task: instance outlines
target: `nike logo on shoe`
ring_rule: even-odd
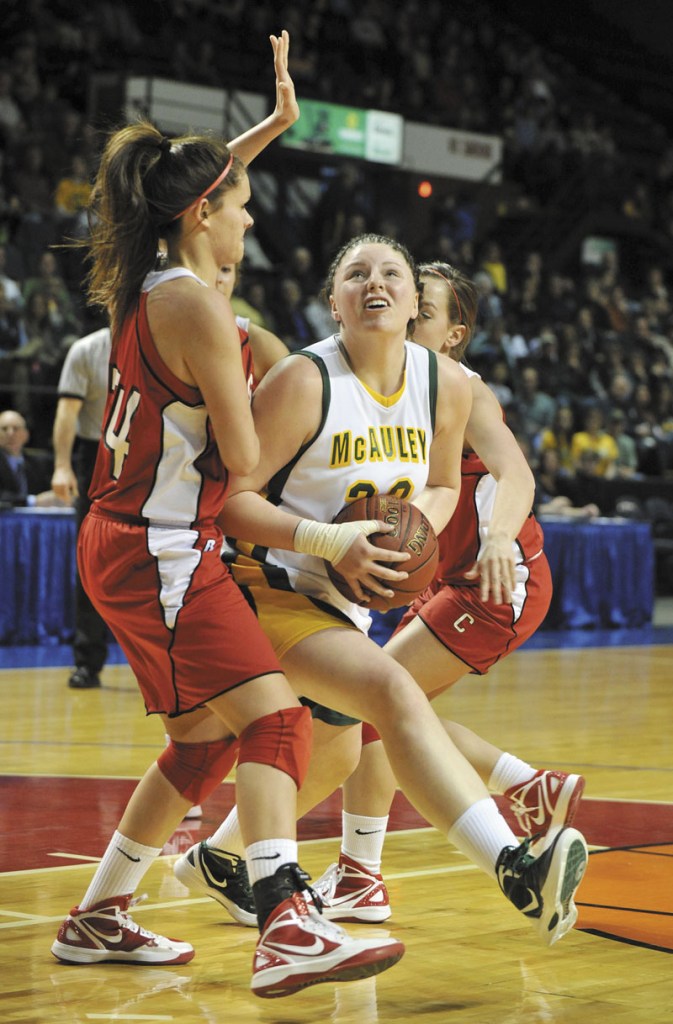
[[[115,848],[123,855],[132,862],[139,863],[141,859],[140,857],[135,857],[129,854],[125,851],[119,847]]]
[[[263,940],[265,945],[270,948],[283,952],[294,954],[320,956],[325,950],[325,943],[316,936],[310,946],[304,945],[295,945],[267,939]]]

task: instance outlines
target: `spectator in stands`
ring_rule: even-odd
[[[592,503],[577,506],[563,490],[568,484],[568,476],[561,474],[557,450],[549,448],[542,453],[535,471],[535,479],[536,485],[534,505],[535,514],[539,518],[558,517],[587,520],[601,515],[598,506]]]
[[[620,408],[614,408],[608,412],[604,430],[614,438],[617,446],[618,453],[610,475],[621,479],[635,479],[641,476],[638,470],[638,456],[636,443],[633,437],[627,433],[627,421],[625,413]]]
[[[287,268],[287,274],[295,279],[301,288],[302,296],[304,300],[315,293],[321,283],[316,276],[313,257],[309,247],[302,245],[296,245],[290,250]]]
[[[521,428],[533,443],[542,430],[552,425],[556,410],[556,403],[553,397],[540,389],[539,374],[534,364],[528,364],[521,369],[519,385],[517,389],[514,404],[518,414]]]
[[[291,277],[283,277],[279,285],[277,306],[275,310],[276,328],[277,334],[291,350],[299,349],[320,339],[315,337],[313,329],[305,313],[301,289],[297,281]]]
[[[483,257],[481,263],[481,269],[488,273],[492,280],[496,291],[502,297],[506,296],[508,291],[508,276],[507,269],[504,262],[500,245],[494,241],[489,241],[485,247]]]
[[[6,287],[1,277],[0,279],[0,357],[12,355],[18,351],[26,342],[25,328],[20,310],[7,298]]]
[[[41,291],[34,291],[26,304],[23,321],[26,338],[25,343],[13,352],[12,358],[14,363],[12,379],[15,405],[35,424],[34,433],[37,444],[41,447],[48,445],[50,439],[48,426],[53,420],[56,402],[55,391],[61,366],[69,345],[75,338],[74,332],[68,333],[68,325],[62,316],[54,300],[48,300]]]
[[[262,305],[255,301],[257,295],[265,301],[265,292],[263,284],[259,283],[259,289],[254,278],[249,281],[244,277],[240,266],[232,267],[230,272],[233,277],[232,291],[236,289],[236,294],[231,294],[230,299],[234,313],[263,328],[269,329],[268,317]],[[225,274],[224,266],[221,270],[221,276]]]
[[[529,354],[533,357],[539,376],[545,383],[545,387],[549,393],[555,394],[564,389],[565,367],[562,357],[558,331],[554,329],[546,322],[541,330],[530,338],[529,347]]]
[[[30,277],[25,281],[23,289],[24,302],[28,303],[34,292],[39,292],[48,300],[53,300],[64,317],[68,315],[73,311],[73,301],[61,271],[56,253],[50,249],[44,249],[40,256],[36,274]]]
[[[631,427],[630,432],[635,439],[638,453],[638,470],[646,476],[659,476],[664,470],[668,454],[655,406],[651,387],[646,381],[640,380],[635,384],[630,412]]]
[[[53,185],[44,151],[36,141],[27,141],[17,153],[16,163],[10,176],[9,184],[10,192],[18,201],[22,216],[38,221],[48,221],[53,212]]]
[[[89,173],[86,161],[82,154],[75,154],[72,158],[70,171],[57,182],[55,193],[55,207],[57,212],[69,221],[74,220],[81,211],[85,209],[89,201],[92,187],[89,178]]]
[[[30,435],[25,418],[16,410],[6,410],[0,413],[0,503],[16,506],[33,506],[38,507],[63,506],[70,503],[61,500],[50,488],[51,460],[46,452],[30,452],[25,450]]]
[[[614,438],[604,430],[604,415],[598,404],[587,407],[584,414],[584,429],[576,432],[572,437],[571,451],[576,473],[581,472],[590,475],[605,477],[612,476],[619,453],[617,444]]]
[[[16,140],[20,138],[25,130],[25,122],[20,108],[13,95],[13,81],[11,72],[7,66],[2,66],[0,70],[0,139],[5,145],[9,145]]]
[[[608,382],[603,403],[603,407],[606,414],[612,409],[619,409],[625,414],[629,429],[632,424],[631,418],[632,396],[634,384],[629,374],[623,368],[615,371],[611,376]]]
[[[7,247],[0,243],[0,284],[3,288],[5,308],[20,313],[23,308],[24,302],[20,286],[18,282],[8,275],[7,270]]]
[[[567,323],[560,326],[560,353],[558,373],[556,377],[547,377],[543,366],[539,366],[541,378],[545,381],[547,389],[555,394],[559,398],[563,398],[576,404],[596,399],[602,395],[603,389],[592,359],[587,359],[584,353],[574,323]]]
[[[596,327],[594,319],[594,310],[589,306],[585,305],[581,305],[577,310],[575,321],[577,333],[583,352],[591,357],[593,357],[599,344],[599,333]]]
[[[486,382],[488,386],[493,392],[504,410],[507,410],[513,400],[514,395],[510,370],[507,360],[503,358],[497,358],[490,368]]]
[[[572,405],[567,402],[559,402],[551,426],[543,429],[539,437],[538,449],[540,458],[549,449],[556,451],[558,464],[558,472],[567,476],[573,475],[575,468],[574,459],[572,453],[572,439],[575,432],[575,415]]]

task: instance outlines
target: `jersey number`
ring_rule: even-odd
[[[349,488],[346,494],[346,503],[350,503],[362,498],[374,496],[379,493],[378,487],[370,481],[358,481]],[[399,478],[385,493],[393,495],[399,498],[408,500],[413,490],[413,483],[407,478]]]
[[[113,366],[111,391],[115,392],[115,396],[105,435],[106,446],[114,453],[112,476],[116,481],[120,477],[125,459],[129,451],[128,436],[132,419],[140,403],[140,392],[134,388],[127,397],[124,389],[121,385],[121,378],[117,368]],[[115,429],[118,423],[119,427]]]

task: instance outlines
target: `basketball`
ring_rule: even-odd
[[[400,582],[386,581],[385,586],[396,593],[390,601],[376,594],[369,602],[359,602],[344,579],[329,562],[325,562],[330,580],[339,592],[349,600],[372,610],[383,611],[407,605],[430,584],[434,577],[438,563],[439,551],[438,541],[432,525],[420,509],[410,502],[392,495],[375,495],[357,500],[345,506],[332,521],[336,523],[377,519],[395,527],[390,533],[373,533],[367,539],[373,544],[386,550],[409,553],[412,557],[402,563],[385,563],[390,567],[408,572],[408,577]]]

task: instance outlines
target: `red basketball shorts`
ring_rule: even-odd
[[[545,554],[540,554],[536,559],[516,567],[517,580],[512,604],[498,604],[481,601],[478,586],[454,586],[436,581],[413,602],[398,625],[396,633],[417,615],[438,640],[476,674],[484,674],[497,662],[517,648],[537,630],[547,613],[552,598],[552,578]]]
[[[221,559],[222,534],[215,526],[197,529],[140,526],[112,519],[94,511],[87,516],[78,537],[78,569],[86,592],[120,644],[137,679],[148,713],[164,712],[172,717],[196,708],[229,689],[266,674],[281,671],[276,655],[253,613]]]

